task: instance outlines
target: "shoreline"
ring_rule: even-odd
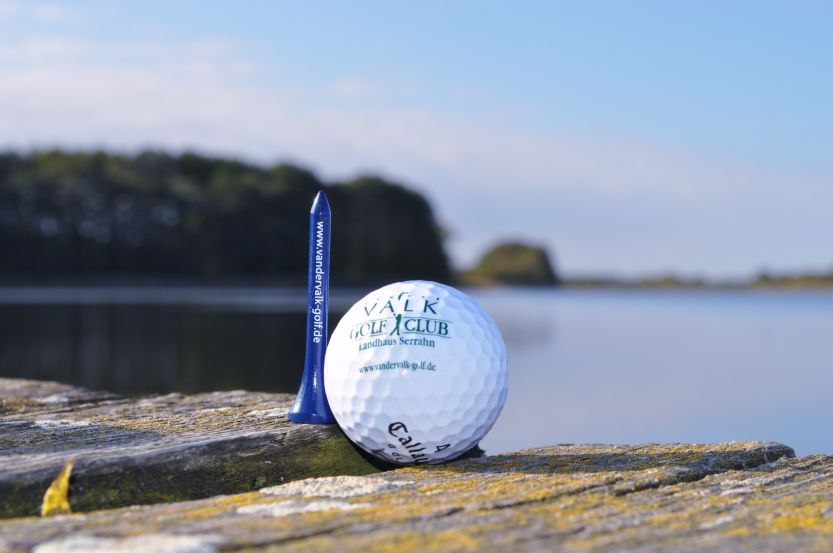
[[[161,289],[236,290],[283,291],[307,290],[305,280],[296,278],[254,279],[219,279],[215,280],[150,278],[75,278],[42,280],[34,279],[5,279],[0,276],[0,290],[27,289]],[[669,283],[657,284],[623,280],[592,281],[564,279],[559,285],[522,285],[503,283],[476,284],[451,280],[449,284],[463,289],[478,290],[528,290],[555,291],[598,290],[649,291],[653,290],[732,291],[781,291],[786,290],[833,291],[833,278],[829,281],[798,283],[789,282],[760,284],[755,282],[727,283]],[[355,282],[335,283],[329,287],[333,290],[370,290],[387,284],[391,281],[382,280],[374,282]]]

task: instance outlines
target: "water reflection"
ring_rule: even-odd
[[[787,443],[799,453],[833,452],[830,430],[833,416],[828,404],[833,393],[833,294],[822,292],[690,291],[568,291],[552,292],[517,290],[477,295],[507,336],[510,363],[510,388],[506,408],[481,445],[490,452],[563,442],[637,443],[648,442],[710,442],[740,440],[772,440]]]
[[[275,391],[295,391],[303,364],[304,344],[304,314],[255,311],[213,306],[94,304],[7,305],[0,308],[0,365],[4,376],[55,380],[125,394],[181,392],[190,393],[205,391],[236,389]]]
[[[505,410],[481,445],[490,453],[562,442],[707,442],[769,438],[793,446],[800,453],[833,452],[829,429],[833,424],[829,401],[833,393],[833,293],[544,291],[477,290],[475,296],[497,322],[506,340],[510,363],[510,390]],[[125,394],[183,392],[243,389],[295,393],[304,362],[304,290],[254,289],[0,289],[0,376],[48,379]],[[339,290],[332,292],[331,330],[349,306],[364,294],[365,290]]]

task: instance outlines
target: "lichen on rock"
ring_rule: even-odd
[[[75,461],[72,507],[76,512],[140,504],[170,502],[250,491],[301,478],[337,474],[368,474],[379,470],[363,457],[336,426],[299,425],[288,422],[285,415],[293,397],[288,395],[232,391],[187,396],[174,394],[129,399],[48,382],[0,379],[4,406],[0,419],[0,517],[23,516],[38,513],[44,491],[70,457]]]
[[[132,488],[150,473],[157,480],[151,490],[160,503],[44,518],[29,516],[4,520],[0,537],[0,550],[13,552],[134,551],[141,548],[180,553],[249,550],[290,552],[327,551],[396,552],[429,551],[558,551],[581,553],[684,551],[689,552],[828,551],[833,540],[833,456],[796,457],[788,446],[765,442],[734,442],[722,444],[561,445],[356,476],[374,470],[332,427],[287,426],[283,416],[258,418],[247,413],[288,407],[291,398],[242,392],[183,396],[155,396],[141,400],[91,399],[75,393],[71,409],[61,402],[29,402],[0,421],[19,440],[5,441],[0,459],[0,485],[16,494],[10,474],[36,475],[47,466],[54,477],[52,462],[72,451],[87,467],[77,485],[81,496],[109,505],[140,495]],[[93,420],[88,426],[58,425],[46,430],[30,423],[36,420]],[[204,498],[181,502],[182,487]],[[10,512],[6,492],[0,499],[4,512]],[[219,495],[222,486],[245,492]],[[109,438],[104,448],[96,442],[103,436]]]

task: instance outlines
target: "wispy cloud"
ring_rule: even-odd
[[[15,43],[0,43],[0,62],[27,63],[69,62],[78,60],[82,57],[91,53],[93,47],[90,42],[82,39],[64,37],[45,36],[41,37],[31,37]]]
[[[206,60],[219,61],[225,60],[243,55],[243,50],[236,44],[228,40],[217,38],[204,38],[195,40],[174,42],[170,41],[148,40],[121,40],[107,45],[107,52],[112,56],[126,58],[132,62],[139,60],[157,63],[172,59]]]
[[[362,79],[354,78],[339,81],[334,83],[330,86],[329,91],[335,97],[347,99],[363,99],[377,95],[382,92],[382,87],[377,84]]]
[[[370,170],[404,178],[430,196],[453,237],[451,244],[459,262],[466,263],[481,249],[501,236],[519,236],[557,247],[567,265],[584,269],[621,266],[676,264],[681,248],[693,267],[703,265],[715,243],[732,239],[744,244],[744,255],[722,266],[747,269],[767,258],[765,249],[748,247],[773,226],[772,213],[784,213],[784,222],[795,217],[799,207],[789,202],[798,194],[818,194],[823,176],[780,174],[744,165],[728,163],[634,138],[533,131],[414,108],[382,106],[369,102],[343,104],[339,99],[359,99],[383,93],[385,86],[357,77],[334,83],[324,98],[298,83],[265,84],[254,78],[263,64],[230,40],[208,40],[180,43],[122,41],[100,45],[79,38],[30,37],[0,48],[0,115],[0,147],[113,147],[131,149],[143,147],[194,148],[269,162],[285,157],[309,162],[330,177]],[[817,233],[819,213],[799,216],[807,234]],[[743,210],[745,229],[731,218]],[[734,206],[732,213],[720,206]]]
[[[64,6],[51,3],[27,2],[3,0],[0,3],[0,22],[14,20],[14,19],[29,20],[46,23],[50,23],[73,22],[78,21],[79,17],[77,11],[69,10]]]

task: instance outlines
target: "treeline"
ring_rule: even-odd
[[[191,154],[173,155],[153,150],[130,156],[103,152],[73,153],[54,151],[27,154],[0,153],[0,276],[13,278],[114,277],[183,277],[187,278],[296,277],[305,274],[307,261],[309,207],[317,191],[326,190],[333,211],[332,278],[340,283],[387,281],[403,278],[449,279],[450,272],[441,231],[425,198],[399,185],[374,177],[360,177],[347,182],[324,183],[308,170],[287,163],[265,168],[235,160]]]

